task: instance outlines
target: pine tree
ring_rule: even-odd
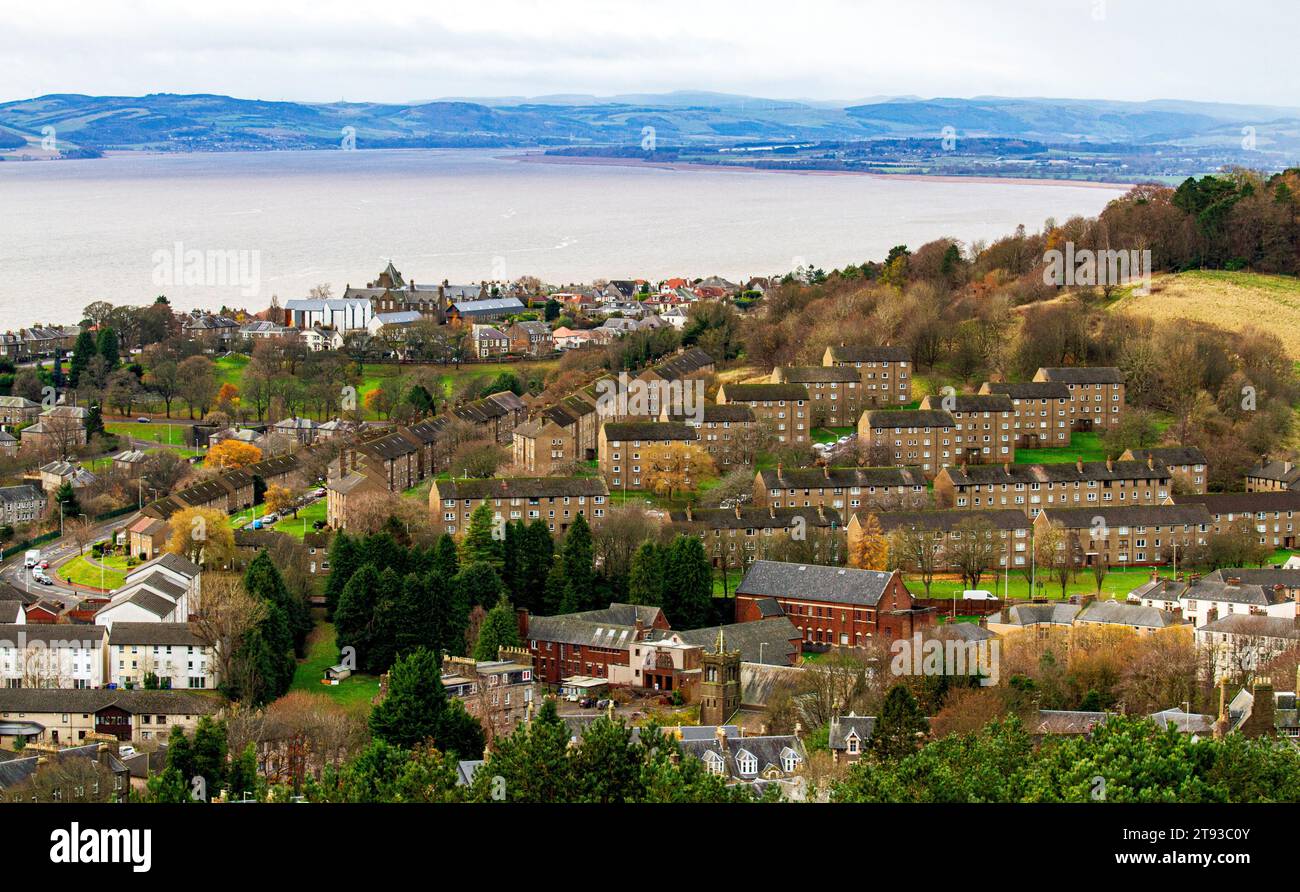
[[[453,582],[453,588],[468,607],[494,605],[504,593],[504,588],[497,572],[489,563],[477,562],[468,565],[458,573]]]
[[[905,684],[897,683],[887,693],[870,741],[870,748],[877,757],[883,759],[899,758],[915,752],[927,727],[925,718],[914,696]]]
[[[527,527],[522,520],[506,522],[502,547],[502,580],[510,597],[518,599],[524,584],[524,561],[527,533]]]
[[[367,564],[356,572],[343,589],[334,617],[337,641],[341,656],[345,647],[353,647],[358,658],[358,666],[371,646],[373,638],[373,620],[379,584],[379,575],[373,566]]]
[[[650,606],[662,606],[664,594],[664,550],[656,542],[648,541],[642,544],[634,555],[629,572],[628,591],[629,603]]]
[[[372,710],[369,721],[370,729],[375,738],[396,746],[415,747],[435,738],[439,722],[447,704],[447,697],[441,681],[439,661],[436,655],[425,649],[418,649],[408,655],[400,658],[393,664],[389,673],[387,695]]]
[[[476,660],[483,661],[497,660],[500,647],[517,647],[521,644],[518,632],[518,623],[514,609],[506,597],[502,596],[498,603],[489,610],[481,623],[473,656]]]
[[[97,403],[92,403],[88,408],[85,423],[85,430],[87,439],[97,436],[101,436],[105,434],[105,429],[103,421],[101,406]]]
[[[561,551],[561,563],[563,567],[565,586],[560,612],[567,613],[594,609],[599,606],[596,602],[594,559],[594,544],[591,530],[582,514],[578,514],[565,536]]]
[[[88,330],[82,330],[76,339],[69,365],[68,376],[68,385],[74,388],[79,386],[81,374],[86,370],[92,357],[98,353],[94,335]]]
[[[294,644],[294,652],[301,656],[304,652],[305,639],[313,627],[309,606],[303,599],[292,596],[288,590],[279,571],[265,548],[249,563],[244,576],[244,586],[249,593],[273,602],[282,608],[288,621]]]
[[[344,531],[340,530],[335,535],[329,551],[330,573],[326,581],[325,588],[326,620],[332,621],[343,588],[361,565],[360,556],[356,540]]]
[[[387,567],[379,575],[374,600],[373,631],[370,647],[363,653],[359,653],[360,663],[370,674],[379,674],[389,669],[395,660],[400,629],[405,619],[401,612],[403,583],[401,578],[392,567]]]
[[[555,561],[548,572],[541,602],[538,608],[542,615],[556,615],[560,613],[565,599],[566,581],[562,562]]]
[[[538,518],[528,526],[523,550],[522,571],[523,581],[520,594],[516,596],[516,605],[534,614],[541,610],[545,600],[547,580],[555,563],[554,541],[546,524],[542,519]]]
[[[713,625],[716,619],[712,596],[712,570],[699,536],[678,535],[668,547],[664,562],[664,611],[673,628],[690,629]]]
[[[120,362],[120,349],[118,335],[112,327],[104,327],[100,329],[95,351],[105,360],[105,367],[108,372],[112,372]]]
[[[507,801],[526,802],[564,803],[573,801],[575,792],[574,778],[569,755],[570,732],[567,725],[559,718],[555,700],[547,698],[531,723],[519,725],[511,735],[497,740],[487,764],[475,776],[475,798],[486,800],[493,798],[492,781],[497,776],[504,780],[503,788]]]
[[[466,564],[487,563],[499,569],[502,564],[502,542],[496,537],[496,522],[486,499],[474,509],[470,516],[468,525],[462,545],[462,557]]]

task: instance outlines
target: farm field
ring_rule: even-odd
[[[1252,324],[1263,327],[1279,336],[1291,357],[1300,359],[1300,278],[1235,271],[1203,270],[1156,276],[1150,294],[1143,296],[1129,294],[1122,296],[1112,304],[1112,309],[1160,320],[1184,318],[1236,330]]]

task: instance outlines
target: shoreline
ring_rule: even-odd
[[[679,171],[712,171],[790,175],[867,177],[899,181],[1071,186],[1088,188],[1128,190],[1137,183],[978,175],[924,174],[892,174],[864,171],[838,170],[806,170],[763,168],[746,165],[722,164],[704,164],[692,162],[651,161],[634,158],[550,155],[533,151],[526,151],[518,154],[497,156],[502,159],[525,163],[635,167]]]

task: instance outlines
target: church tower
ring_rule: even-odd
[[[701,709],[700,714],[700,725],[723,725],[739,710],[741,704],[740,681],[740,669],[741,655],[739,651],[727,652],[723,630],[719,629],[715,653],[705,651],[702,655],[703,676],[699,688]]]

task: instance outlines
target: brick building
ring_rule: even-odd
[[[830,566],[787,563],[771,561],[755,561],[736,590],[735,605],[737,622],[757,621],[771,615],[772,602],[797,627],[806,645],[845,646],[863,646],[875,637],[888,641],[907,637],[934,624],[933,609],[918,607],[897,571],[882,572]]]
[[[926,479],[919,469],[904,467],[824,467],[786,469],[781,463],[775,468],[756,472],[753,498],[755,506],[778,508],[804,508],[822,506],[844,513],[860,509],[897,510],[927,507],[929,500]]]
[[[1270,461],[1266,460],[1246,471],[1245,488],[1247,492],[1265,492],[1300,491],[1300,466],[1289,460]]]
[[[779,443],[794,445],[808,444],[811,427],[811,416],[809,391],[805,385],[792,383],[780,384],[725,384],[720,387],[717,396],[717,403],[725,405],[746,405],[752,410],[757,423],[766,427]]]
[[[858,422],[859,443],[874,453],[881,464],[890,459],[896,466],[917,466],[928,477],[932,477],[944,467],[954,463],[962,440],[955,419],[949,412],[941,410],[891,410],[878,409],[865,411]]]
[[[1032,523],[1023,512],[1015,510],[971,510],[934,510],[879,513],[875,515],[883,533],[888,535],[899,529],[910,528],[926,531],[931,537],[944,541],[956,541],[963,533],[962,524],[974,521],[982,522],[988,525],[995,540],[996,568],[1019,569],[1030,565]],[[863,527],[868,511],[851,514],[846,527],[848,553],[854,553],[856,544],[861,540]],[[945,548],[939,552],[940,567],[949,570],[956,570]]]
[[[578,515],[583,515],[590,524],[604,516],[610,491],[599,477],[517,477],[511,478],[435,480],[429,496],[429,504],[435,530],[455,535],[466,530],[472,512],[486,501],[495,517],[507,521],[522,520],[530,524],[539,519],[545,522],[552,533],[563,534]]]
[[[843,554],[838,538],[845,528],[840,514],[833,509],[818,506],[813,508],[767,508],[737,505],[733,508],[694,508],[688,504],[685,510],[670,512],[671,525],[682,533],[699,536],[714,567],[744,567],[765,556],[767,550],[794,535],[802,539],[815,530],[836,535],[827,544],[827,553],[817,555],[818,559],[834,562]]]
[[[919,404],[922,410],[945,409],[954,418],[958,442],[953,449],[958,463],[965,462],[969,464],[1014,461],[1015,437],[1014,430],[1015,408],[1010,397],[1004,394],[951,394],[940,397],[928,395]]]
[[[878,407],[901,406],[911,402],[911,369],[910,354],[904,346],[847,346],[842,345],[826,347],[822,362],[823,366],[848,367],[856,369],[860,373],[863,392],[862,397],[864,406]]]
[[[947,467],[934,478],[935,507],[944,508],[1016,508],[1032,517],[1047,507],[1100,507],[1162,504],[1172,495],[1172,477],[1163,465],[1150,458],[1146,461],[1120,461],[1059,463],[1024,465],[976,465]]]
[[[1190,494],[1203,494],[1207,491],[1208,475],[1208,461],[1201,449],[1194,447],[1163,447],[1128,449],[1120,457],[1121,461],[1153,462],[1164,465],[1174,479],[1174,488]]]
[[[699,431],[693,426],[683,423],[651,421],[629,421],[625,422],[606,422],[601,427],[598,438],[598,468],[609,487],[616,489],[639,489],[645,486],[650,467],[647,462],[652,452],[674,451],[699,446]]]
[[[979,394],[1004,395],[1011,399],[1013,410],[1012,428],[1014,445],[1020,448],[1039,448],[1064,447],[1070,444],[1071,425],[1069,404],[1071,392],[1065,383],[1044,381],[1019,383],[985,382],[980,389]]]
[[[715,403],[708,403],[703,406],[699,416],[670,412],[666,406],[662,409],[658,420],[691,425],[699,431],[699,443],[719,464],[725,464],[730,458],[739,458],[744,450],[739,448],[747,435],[757,424],[755,413],[749,406],[741,404],[724,405]]]
[[[1042,535],[1049,526],[1057,525],[1063,528],[1071,541],[1063,546],[1071,551],[1075,563],[1079,566],[1091,566],[1099,561],[1109,567],[1154,566],[1172,562],[1176,553],[1180,561],[1193,549],[1203,545],[1211,530],[1211,517],[1202,505],[1167,505],[1105,506],[1081,508],[1046,507],[1034,519],[1035,535]]]
[[[865,392],[859,371],[849,366],[824,365],[820,366],[778,367],[771,374],[771,384],[799,384],[806,388],[809,400],[809,417],[814,427],[855,425],[862,411],[870,405],[864,397]]]
[[[1177,496],[1176,501],[1180,504],[1200,504],[1210,512],[1213,533],[1223,533],[1248,524],[1257,536],[1260,544],[1276,549],[1295,549],[1300,546],[1300,534],[1297,530],[1297,523],[1300,519],[1300,491],[1190,494]]]
[[[1068,408],[1072,429],[1076,431],[1103,430],[1118,424],[1125,407],[1125,385],[1123,376],[1119,369],[1111,367],[1045,367],[1037,370],[1033,381],[1065,384],[1070,394]]]

